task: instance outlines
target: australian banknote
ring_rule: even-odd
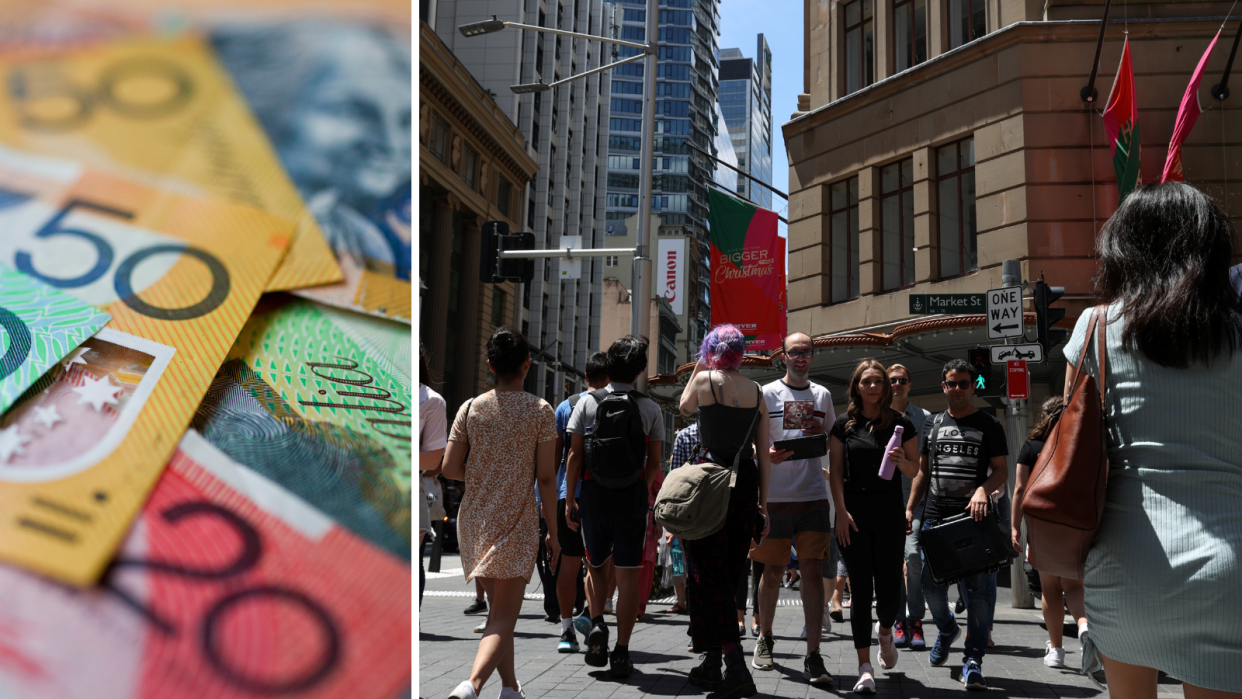
[[[39,699],[237,699],[262,697],[392,699],[411,685],[411,568],[334,523],[329,517],[266,478],[235,463],[192,432],[184,437],[101,583],[83,590],[68,588],[16,568],[0,565],[0,696]]]
[[[217,375],[192,424],[208,441],[238,462],[271,479],[329,515],[345,527],[405,560],[410,558],[412,426],[411,340],[408,326],[331,308],[305,300],[288,297],[265,300],[246,324]]]
[[[11,453],[0,470],[0,558],[80,586],[96,581],[163,468],[252,309],[283,256],[293,232],[293,224],[252,207],[173,192],[93,171],[77,162],[0,149],[0,262],[112,315],[108,327],[83,342],[67,360],[52,366],[19,403],[0,416],[0,430],[23,437],[22,451]]]
[[[110,319],[109,315],[47,284],[7,268],[0,262],[0,414],[10,407],[19,396],[55,364],[71,353],[88,337],[100,330]],[[0,469],[13,454],[23,451],[27,437],[18,432],[0,432]]]

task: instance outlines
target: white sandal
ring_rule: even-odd
[[[873,675],[873,667],[869,664],[865,664],[859,667],[860,678],[853,688],[854,694],[876,694],[876,687]]]

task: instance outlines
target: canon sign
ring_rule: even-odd
[[[657,247],[657,257],[654,265],[655,289],[656,293],[668,300],[675,314],[680,316],[684,314],[685,257],[686,249],[684,238],[660,238]]]

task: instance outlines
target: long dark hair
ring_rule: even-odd
[[[846,413],[849,419],[845,425],[845,433],[850,432],[858,422],[866,418],[862,415],[863,401],[859,385],[862,377],[865,372],[872,369],[879,371],[883,378],[882,384],[883,388],[879,404],[880,414],[878,428],[882,430],[891,425],[899,414],[891,408],[893,393],[886,369],[880,362],[872,358],[867,358],[858,364],[851,379],[848,391],[849,401],[847,406]],[[874,431],[877,425],[872,425],[870,429]]]
[[[1041,413],[1040,420],[1031,431],[1027,438],[1029,440],[1045,441],[1052,430],[1059,421],[1064,410],[1064,399],[1060,396],[1051,396],[1044,401],[1041,407]]]
[[[418,379],[420,384],[425,385],[434,390],[438,384],[430,370],[428,352],[420,339],[419,344],[419,374]]]
[[[1218,354],[1232,355],[1242,343],[1242,302],[1230,282],[1229,271],[1233,252],[1230,221],[1213,199],[1199,190],[1180,181],[1140,187],[1130,194],[1104,226],[1096,246],[1101,268],[1094,280],[1094,294],[1104,303],[1121,302],[1124,320],[1123,345],[1130,352],[1138,351],[1160,366],[1182,369],[1193,363],[1210,364]]]

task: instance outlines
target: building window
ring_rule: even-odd
[[[619,267],[619,256],[605,256],[605,267]]]
[[[494,287],[493,291],[492,310],[491,322],[493,326],[501,326],[506,325],[505,320],[505,312],[507,304],[507,294],[502,288]]]
[[[845,4],[845,40],[846,94],[850,94],[874,83],[874,39],[873,0],[853,0]]]
[[[857,176],[830,186],[831,288],[831,304],[859,297],[859,181]]]
[[[510,211],[512,186],[506,178],[502,177],[498,177],[497,196],[497,205],[498,209],[502,215],[508,216]]]
[[[927,59],[927,23],[926,0],[894,0],[894,30],[896,69],[898,73],[923,62]]]
[[[977,237],[975,203],[975,157],[972,137],[937,149],[936,154],[938,187],[940,278],[948,278],[978,269],[976,242]]]
[[[471,190],[475,190],[477,177],[478,158],[477,154],[472,147],[467,144],[463,144],[463,151],[461,163],[461,176],[463,180]]]
[[[428,147],[432,155],[443,163],[446,156],[449,131],[447,123],[441,116],[432,111],[432,121],[428,141]]]
[[[949,6],[950,48],[956,48],[986,35],[986,17],[984,0],[950,0]]]
[[[881,223],[882,239],[881,252],[882,288],[886,291],[913,285],[915,281],[914,269],[913,158],[881,167]]]

